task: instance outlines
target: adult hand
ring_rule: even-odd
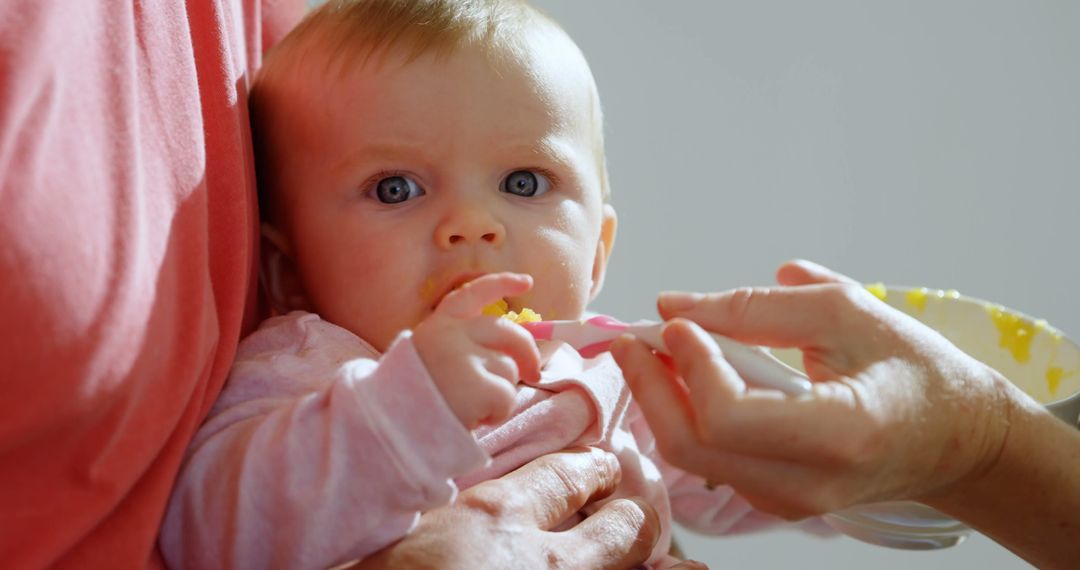
[[[659,519],[655,511],[645,503],[630,499],[613,500],[572,528],[558,532],[549,531],[588,504],[613,492],[620,478],[619,466],[613,455],[596,449],[566,451],[541,457],[503,477],[481,483],[461,493],[453,504],[425,513],[414,530],[402,540],[360,563],[356,568],[540,568],[629,568],[644,563],[660,535]]]
[[[661,294],[658,305],[662,317],[671,320],[663,335],[673,357],[670,363],[661,360],[639,342],[624,337],[611,349],[656,436],[660,453],[671,463],[720,483],[728,483],[758,508],[793,520],[863,502],[918,497],[942,492],[988,469],[1003,447],[1008,421],[1008,390],[1015,390],[998,373],[963,353],[936,332],[878,300],[854,281],[809,262],[791,262],[778,270],[779,287],[742,289],[707,295],[680,293]],[[801,349],[813,388],[810,395],[795,397],[747,386],[700,327],[752,344]]]

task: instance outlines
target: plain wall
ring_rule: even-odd
[[[1080,311],[1073,299],[1080,276],[1077,258],[1080,199],[1080,2],[922,1],[887,2],[721,1],[537,0],[533,3],[557,19],[584,50],[598,82],[605,110],[608,160],[620,227],[606,286],[593,309],[627,319],[654,317],[655,293],[665,289],[710,290],[771,283],[776,266],[787,258],[804,257],[827,264],[862,281],[953,289],[1047,319],[1074,339],[1080,336]],[[845,537],[826,541],[784,531],[757,536],[719,539],[680,535],[689,555],[715,566],[826,568],[1022,568],[1028,565],[982,536],[939,552],[904,552],[866,545]]]

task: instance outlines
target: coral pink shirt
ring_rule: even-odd
[[[0,549],[6,567],[132,568],[161,565],[154,544],[169,492],[189,440],[220,391],[241,334],[254,323],[253,277],[257,232],[253,168],[245,98],[250,75],[260,62],[262,49],[302,15],[303,0],[211,0],[192,2],[126,2],[46,0],[8,0],[0,5],[0,437]]]

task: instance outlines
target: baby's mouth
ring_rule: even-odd
[[[483,309],[482,314],[498,317],[501,317],[514,310],[511,307],[509,300],[504,297],[493,303],[488,305]]]
[[[518,324],[533,323],[538,322],[543,320],[542,315],[533,310],[518,303],[511,305],[509,300],[504,298],[484,308],[483,314],[508,319]]]

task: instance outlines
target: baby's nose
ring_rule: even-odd
[[[436,244],[440,247],[446,249],[459,245],[486,243],[497,246],[503,243],[506,231],[504,225],[488,212],[478,208],[463,208],[449,214],[436,230],[435,236]]]

